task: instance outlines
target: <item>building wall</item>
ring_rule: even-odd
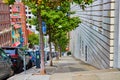
[[[17,42],[20,41],[22,45],[22,46],[27,45],[28,41],[28,38],[26,24],[26,18],[25,9],[25,5],[21,2],[19,0],[15,2],[14,5],[11,6],[11,11],[10,9],[11,13],[11,22],[13,26],[17,24],[17,25],[21,27],[15,29],[14,31],[18,32],[16,34],[17,36],[16,36],[18,40],[19,41],[15,41]],[[22,33],[21,34],[21,32],[22,32]],[[20,36],[18,36],[18,35],[19,35]],[[22,38],[23,38],[23,39],[22,40]],[[15,43],[15,42],[14,41],[14,43]]]
[[[115,44],[114,47],[115,45],[114,52],[115,50],[114,59],[114,67],[116,68],[120,68],[120,0],[116,0],[115,7],[116,8],[115,13],[115,19],[116,17],[115,22],[115,36],[114,34],[115,38],[114,43]]]
[[[25,6],[26,17],[28,21],[29,20],[33,18],[35,18],[35,17],[32,13],[29,7],[27,6]],[[27,24],[25,25],[27,25],[27,29],[30,30],[30,31],[35,33],[36,34],[40,33],[37,31],[36,30],[36,26],[34,25],[29,24],[26,20]]]
[[[35,17],[32,13],[28,6],[25,6],[25,10],[27,19],[31,19]],[[28,22],[27,24],[27,28],[33,28],[36,27],[32,25],[32,27]]]
[[[22,25],[22,27],[24,40],[24,45],[27,45],[28,41],[28,36],[26,23],[26,19],[25,6],[22,2],[20,5],[21,6],[21,10],[22,14],[21,12],[22,19],[21,17]]]
[[[11,46],[12,42],[11,37],[11,32],[10,19],[10,15],[9,6],[5,4],[0,1],[0,47],[5,46]]]
[[[115,1],[113,0],[95,0],[93,4],[89,6],[88,5],[84,11],[77,5],[76,4],[72,4],[71,9],[72,11],[76,11],[76,14],[72,15],[71,16],[71,17],[75,16],[79,16],[82,22],[75,30],[71,31],[70,35],[70,49],[73,54],[76,58],[80,59],[96,67],[101,69],[113,67],[113,62],[114,44],[114,23],[115,13],[114,15],[115,9]]]

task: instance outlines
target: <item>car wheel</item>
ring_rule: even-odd
[[[23,71],[23,61],[21,61],[18,66],[17,71],[19,73]]]

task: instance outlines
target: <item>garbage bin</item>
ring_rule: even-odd
[[[38,50],[34,51],[36,52],[36,68],[40,68],[40,51]]]

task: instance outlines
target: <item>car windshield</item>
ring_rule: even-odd
[[[4,49],[5,53],[12,55],[16,54],[15,53],[15,50],[9,50],[5,49],[5,51]]]

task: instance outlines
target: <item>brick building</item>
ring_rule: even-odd
[[[26,18],[25,9],[25,5],[21,2],[19,0],[15,2],[14,5],[11,6],[11,11],[10,9],[11,13],[11,23],[13,27],[12,36],[13,46],[22,46],[27,45],[28,41],[28,38],[26,26]]]
[[[0,47],[5,46],[11,46],[12,42],[11,36],[11,32],[12,30],[10,24],[10,14],[9,5],[7,5],[1,2],[3,1],[0,0]]]

